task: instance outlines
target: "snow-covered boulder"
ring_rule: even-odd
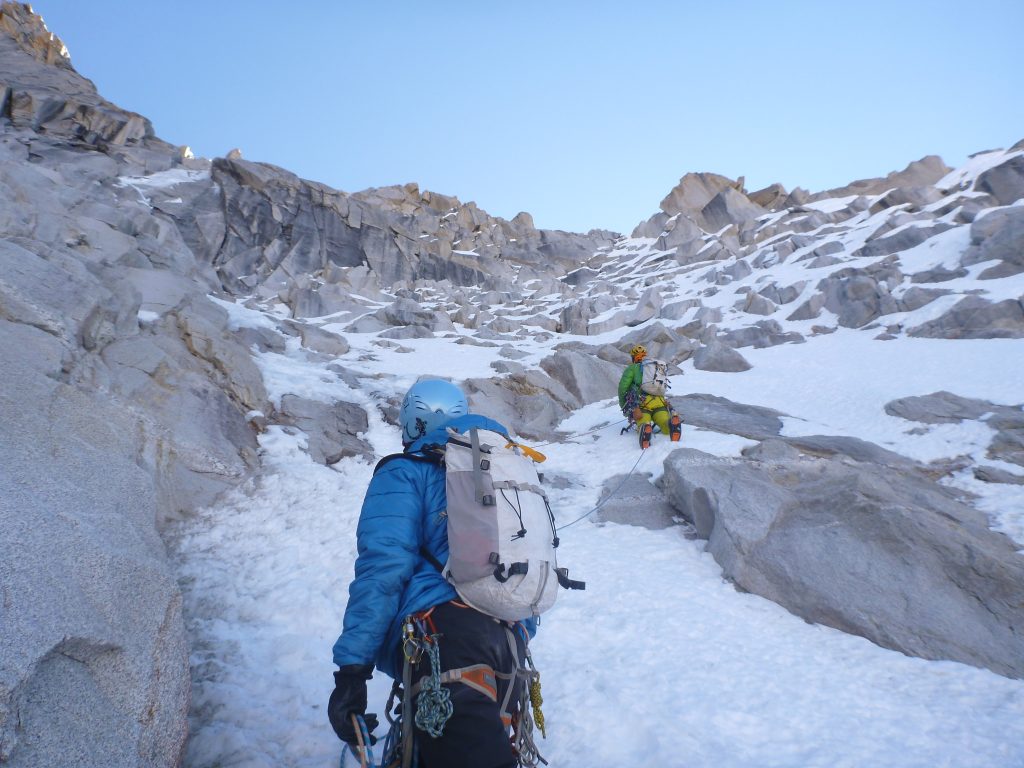
[[[1024,206],[1014,206],[997,210],[975,219],[970,229],[972,245],[963,255],[960,263],[964,266],[996,260],[1004,263],[989,268],[980,274],[981,279],[991,279],[1010,276],[1024,271]]]
[[[980,174],[975,184],[975,189],[992,195],[1000,205],[1009,205],[1024,197],[1024,155],[1018,154],[1004,162]]]
[[[778,321],[770,318],[756,321],[752,324],[718,333],[715,339],[734,349],[747,347],[762,348],[787,343],[799,343],[804,340],[802,335],[795,331],[784,331]]]
[[[761,292],[752,291],[747,294],[746,299],[741,301],[740,305],[743,311],[750,314],[761,315],[772,315],[777,309],[777,305],[770,299],[760,293]]]
[[[910,163],[901,171],[895,171],[882,178],[866,179],[855,181],[846,186],[809,195],[805,203],[830,198],[840,198],[854,194],[861,195],[881,194],[894,188],[905,187],[919,187],[932,185],[939,181],[952,170],[938,156],[930,155]]]
[[[987,450],[987,458],[1024,466],[1024,405],[1011,406],[994,404],[986,400],[962,397],[946,391],[941,391],[923,396],[914,396],[897,399],[886,404],[885,409],[888,414],[909,420],[927,424],[958,423],[967,420],[982,421],[995,432]]]
[[[735,225],[741,229],[746,228],[754,220],[767,213],[765,209],[751,201],[747,196],[733,188],[729,187],[720,192],[702,209],[701,214],[708,231],[716,232],[730,225]]]
[[[637,526],[653,530],[664,529],[678,524],[679,515],[655,484],[651,482],[651,473],[636,473],[627,477],[616,475],[607,479],[603,485],[598,503],[599,510],[594,517],[598,520]]]
[[[307,323],[300,323],[292,321],[287,324],[300,336],[302,346],[315,352],[334,357],[342,356],[349,351],[350,345],[344,337]]]
[[[664,225],[666,231],[664,235],[657,234],[657,239],[653,247],[659,250],[670,250],[678,248],[699,239],[703,233],[697,223],[682,212],[670,218]]]
[[[668,327],[660,322],[653,322],[641,328],[624,335],[617,346],[622,350],[627,352],[633,346],[639,344],[646,347],[648,354],[648,358],[663,360],[673,365],[678,365],[691,357],[698,346],[697,342],[687,336],[679,330]]]
[[[359,435],[365,433],[368,427],[368,420],[365,410],[357,404],[344,402],[328,403],[311,400],[294,395],[287,394],[282,397],[279,418],[281,423],[294,425],[305,432],[308,437],[307,450],[315,462],[331,465],[348,456],[373,456],[373,450]]]
[[[686,173],[677,185],[661,202],[660,206],[661,210],[671,216],[680,213],[699,214],[715,196],[724,190],[742,187],[741,183],[713,173]]]
[[[559,382],[551,378],[541,371],[529,370],[522,373],[512,373],[496,379],[470,379],[464,382],[471,412],[484,414],[500,422],[518,435],[532,439],[552,440],[554,427],[580,404],[578,398]]]
[[[962,339],[995,338],[1024,338],[1024,299],[1008,299],[994,303],[977,296],[967,296],[940,317],[909,329],[908,335],[927,338]]]

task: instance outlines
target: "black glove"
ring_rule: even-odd
[[[355,726],[350,718],[353,714],[363,716],[367,729],[371,733],[370,744],[376,743],[376,737],[372,736],[372,731],[379,725],[376,714],[365,714],[367,703],[367,690],[366,683],[372,676],[372,665],[347,665],[334,673],[336,685],[330,697],[328,707],[328,716],[333,728],[340,739],[354,746],[358,743]]]

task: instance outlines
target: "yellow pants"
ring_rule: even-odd
[[[641,401],[639,408],[641,413],[635,422],[640,426],[652,421],[664,435],[670,435],[670,428],[669,424],[671,413],[664,398],[650,395],[645,395]]]

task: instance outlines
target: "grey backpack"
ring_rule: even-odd
[[[466,603],[482,612],[502,620],[515,621],[542,614],[555,603],[559,587],[583,590],[585,583],[569,580],[567,569],[558,567],[556,553],[559,542],[554,517],[536,467],[542,456],[496,432],[473,428],[462,434],[450,429],[445,454],[449,559],[442,572]]]
[[[667,368],[668,366],[666,362],[659,360],[645,360],[642,364],[642,378],[641,389],[644,393],[655,396],[664,397],[670,385]]]

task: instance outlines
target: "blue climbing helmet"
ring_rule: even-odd
[[[403,445],[407,446],[426,434],[453,419],[468,414],[468,402],[462,391],[452,383],[442,380],[429,379],[419,381],[412,386],[405,395],[399,414]]]

